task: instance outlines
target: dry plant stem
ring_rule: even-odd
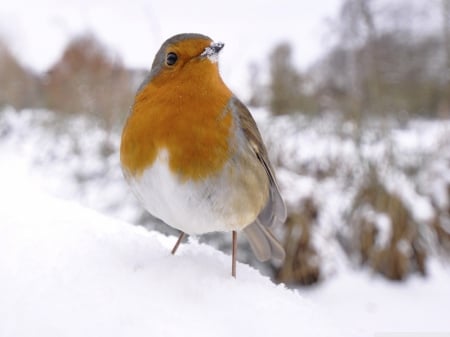
[[[236,277],[236,260],[237,242],[237,233],[236,231],[232,231],[232,275],[235,279]]]
[[[185,235],[185,233],[183,232],[181,232],[179,237],[176,243],[171,252],[173,256],[175,254],[179,246]]]

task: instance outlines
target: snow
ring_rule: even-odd
[[[392,233],[392,224],[390,219],[386,214],[382,213],[376,213],[374,212],[373,216],[375,220],[374,223],[376,229],[378,233],[377,237],[376,238],[376,244],[379,248],[383,248],[388,246]],[[369,212],[373,212],[373,210],[369,210]]]
[[[405,336],[432,336],[431,332],[443,332],[450,333],[450,324],[447,313],[450,295],[449,270],[447,265],[442,265],[433,260],[430,264],[429,276],[425,279],[415,278],[408,280],[404,283],[388,283],[384,280],[361,271],[354,271],[337,275],[332,281],[309,290],[303,290],[301,295],[312,301],[318,302],[329,310],[334,318],[342,322],[347,322],[354,325],[357,334],[363,336],[372,336],[376,333],[399,332],[405,333]]]
[[[0,336],[110,336],[268,336],[296,334],[303,336],[350,336],[353,332],[342,330],[320,307],[301,297],[298,292],[273,283],[245,264],[238,263],[237,280],[230,277],[230,257],[194,240],[182,245],[174,257],[169,253],[175,239],[104,216],[71,202],[59,200],[40,191],[27,174],[23,161],[11,152],[3,151],[1,159],[0,189],[0,280]]]

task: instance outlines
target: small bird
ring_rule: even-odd
[[[155,57],[150,72],[138,89],[129,115],[123,130],[120,151],[120,159],[125,178],[136,196],[149,213],[182,232],[172,251],[174,255],[185,234],[201,234],[211,232],[232,232],[232,276],[236,278],[237,231],[243,230],[257,258],[262,262],[273,258],[283,260],[285,251],[270,229],[286,220],[286,211],[267,152],[256,124],[249,111],[224,83],[220,75],[218,65],[218,54],[225,45],[201,34],[179,34],[170,38],[163,43]]]

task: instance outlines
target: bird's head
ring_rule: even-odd
[[[166,82],[172,79],[188,80],[198,78],[206,78],[219,75],[217,63],[219,53],[224,46],[222,42],[215,42],[207,36],[199,34],[179,34],[170,38],[163,43],[156,55],[149,75],[142,85],[141,88],[151,81],[156,82]]]

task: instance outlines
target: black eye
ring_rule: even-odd
[[[166,59],[166,64],[169,66],[171,66],[175,64],[178,58],[178,57],[175,53],[171,52],[167,54]]]

